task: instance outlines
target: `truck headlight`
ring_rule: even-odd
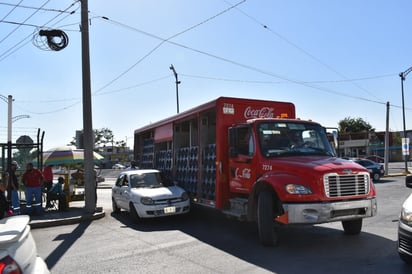
[[[409,226],[412,226],[412,212],[411,210],[404,207],[403,206],[401,213],[400,219],[401,221]]]
[[[146,205],[150,205],[154,204],[154,202],[152,198],[148,197],[141,197],[141,200],[140,200],[142,204]]]
[[[284,186],[287,193],[292,194],[312,194],[312,193],[311,189],[305,186],[296,184],[288,184]]]

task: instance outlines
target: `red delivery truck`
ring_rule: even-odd
[[[181,186],[189,193],[192,203],[216,209],[230,216],[257,223],[260,241],[265,245],[275,245],[278,239],[277,228],[282,224],[316,224],[340,221],[346,234],[357,234],[361,232],[363,218],[376,215],[377,209],[376,192],[368,171],[354,162],[338,158],[327,136],[326,129],[316,122],[296,119],[294,103],[238,98],[220,97],[212,101],[134,131],[134,152],[141,168],[157,168]]]

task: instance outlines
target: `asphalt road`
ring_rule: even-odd
[[[95,221],[71,225],[31,230],[37,243],[39,255],[44,258],[53,273],[228,273],[314,273],[412,273],[412,267],[407,266],[399,258],[396,250],[397,230],[397,221],[402,202],[412,191],[404,186],[404,176],[385,178],[376,184],[378,195],[378,215],[364,220],[363,232],[356,236],[344,235],[340,223],[335,223],[312,226],[289,226],[281,228],[279,245],[271,248],[261,246],[258,239],[256,226],[229,219],[214,211],[195,209],[187,216],[148,220],[138,224],[132,223],[127,213],[123,212],[118,215],[112,215],[109,189],[98,189],[98,205],[103,207],[106,212],[106,217]]]

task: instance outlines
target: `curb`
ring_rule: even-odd
[[[30,223],[31,228],[35,229],[38,228],[42,228],[55,226],[72,224],[79,223],[85,221],[90,221],[99,219],[105,217],[105,212],[106,211],[102,210],[101,211],[93,213],[94,214],[83,214],[78,216],[62,218],[58,219],[38,220],[31,220]]]

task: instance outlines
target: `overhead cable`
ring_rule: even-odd
[[[41,10],[39,9],[43,7],[51,0],[47,0],[41,7],[37,8],[35,12],[34,12],[21,23],[25,23],[38,12]],[[1,40],[0,39],[0,44],[13,34],[13,33],[18,30],[17,29],[21,27],[21,25],[19,25],[14,29],[7,35]]]
[[[236,7],[237,10],[244,15],[254,22],[270,32],[272,34],[276,36],[290,45],[302,52],[309,57],[325,67],[339,76],[348,81],[348,77],[338,71],[315,56],[295,43],[291,41],[282,35],[275,31],[270,27],[267,25],[262,23],[255,18],[245,12],[239,8]],[[370,92],[358,84],[353,82],[351,84],[360,89],[369,95],[374,97],[379,100],[374,93]],[[225,0],[223,1],[230,5],[231,5],[231,3]]]
[[[220,12],[215,15],[204,20],[199,23],[192,26],[184,30],[173,35],[166,39],[161,39],[159,40],[163,40],[151,50],[147,53],[131,66],[115,78],[105,85],[99,89],[94,92],[97,93],[106,88],[119,79],[131,70],[149,56],[166,42],[191,30],[217,17],[223,14],[245,2],[247,0],[243,0],[239,2]],[[138,31],[137,29],[128,25],[121,23],[117,21],[111,20],[107,17],[101,16],[103,17],[99,17],[99,18],[111,23],[114,23],[124,27],[129,28],[133,30]]]
[[[33,36],[33,34],[31,33],[16,44],[2,53],[0,55],[0,62],[4,60],[24,46],[28,44]],[[64,13],[69,13],[60,20],[52,25],[56,25],[59,21],[60,22],[69,16],[75,13],[75,11],[80,8],[78,7],[74,10],[70,12],[65,12],[67,11],[79,1],[76,1],[68,6],[65,10],[46,22],[42,27],[43,27],[50,23],[56,19],[61,15]]]

